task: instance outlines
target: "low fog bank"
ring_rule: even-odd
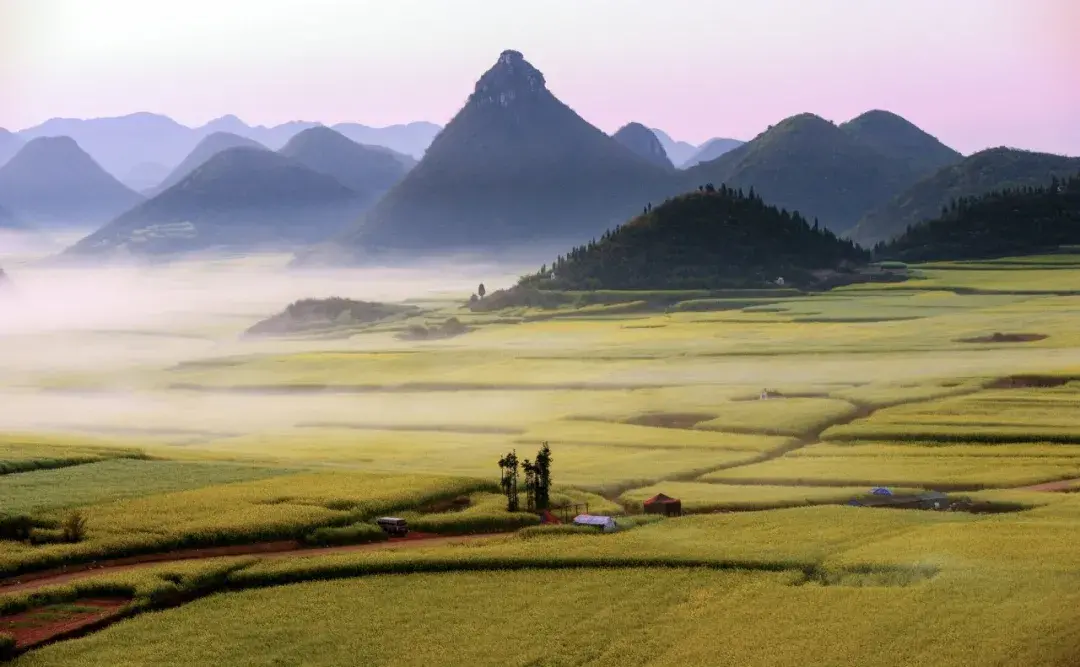
[[[237,335],[262,318],[278,312],[297,299],[337,296],[364,300],[395,301],[406,299],[466,298],[482,281],[492,289],[513,283],[524,268],[438,259],[409,266],[373,266],[351,269],[287,269],[289,255],[280,254],[228,259],[187,260],[156,266],[112,265],[93,268],[49,265],[35,262],[2,264],[10,283],[0,290],[0,386],[23,385],[33,376],[90,370],[117,371],[138,367],[170,365],[184,360],[261,350],[260,344],[237,341]]]
[[[12,288],[4,295],[0,312],[0,335],[69,331],[136,330],[181,333],[209,331],[224,321],[246,321],[272,314],[296,299],[336,296],[366,300],[393,301],[414,298],[444,298],[470,295],[481,281],[495,287],[513,283],[523,269],[493,265],[430,262],[411,266],[320,269],[286,269],[287,255],[271,255],[238,259],[186,261],[159,266],[114,265],[96,268],[32,265],[7,269]]]

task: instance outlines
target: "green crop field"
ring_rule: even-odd
[[[1080,256],[1063,256],[913,266],[910,282],[851,286],[826,293],[572,293],[557,308],[471,313],[445,294],[420,300],[427,311],[409,320],[289,339],[243,339],[237,334],[290,300],[228,304],[122,327],[16,334],[0,350],[0,519],[25,516],[35,524],[28,538],[0,535],[0,573],[5,576],[176,549],[296,540],[319,545],[368,541],[376,515],[400,513],[419,531],[448,535],[526,531],[513,535],[306,556],[248,556],[156,565],[49,586],[41,596],[0,592],[0,608],[10,612],[50,600],[68,604],[92,595],[123,595],[138,613],[193,599],[179,609],[143,614],[82,638],[31,651],[15,664],[574,664],[1069,665],[1080,656],[1076,536],[1080,523]],[[536,515],[506,512],[496,461],[510,450],[530,460],[545,441],[552,447],[553,503],[618,516],[622,529],[612,535],[536,528]],[[879,485],[901,492],[946,491],[996,513],[887,510],[844,506]],[[395,336],[404,325],[438,323],[453,315],[475,329],[447,340],[406,341]],[[687,516],[648,523],[637,516],[643,500],[659,493],[680,498]],[[78,510],[86,529],[76,542],[60,540],[61,526]]]

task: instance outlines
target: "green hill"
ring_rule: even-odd
[[[525,279],[523,283],[544,289],[677,289],[758,287],[774,283],[781,277],[786,285],[812,285],[828,273],[866,260],[867,254],[850,242],[837,239],[835,235],[800,216],[768,205],[752,191],[747,194],[722,186],[717,190],[710,185],[699,191],[679,196],[603,235],[599,240],[576,248],[556,260],[553,266]]]
[[[875,249],[875,256],[885,259],[915,261],[988,258],[1051,252],[1063,246],[1080,244],[1080,174],[1063,181],[1053,177],[1049,185],[1005,190],[956,201],[937,219],[916,225],[891,242],[879,244]]]
[[[976,153],[921,180],[879,208],[867,214],[849,234],[854,241],[867,246],[896,237],[910,226],[937,217],[943,208],[955,199],[980,196],[1001,189],[1046,185],[1053,176],[1064,178],[1080,170],[1080,159],[1006,148],[995,148]]]
[[[871,147],[881,154],[905,164],[913,173],[927,175],[947,166],[961,162],[963,156],[905,119],[888,111],[871,110],[839,126],[841,130],[861,143]]]
[[[686,171],[686,186],[704,182],[722,183],[730,187],[746,189],[752,187],[769,203],[819,218],[828,229],[840,231],[850,228],[868,211],[882,204],[915,181],[917,177],[904,162],[885,155],[829,122],[808,112],[786,119],[750,141],[711,161],[702,163]]]

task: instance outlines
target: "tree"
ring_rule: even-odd
[[[501,478],[500,483],[504,493],[507,497],[507,512],[517,512],[519,509],[518,490],[518,475],[519,467],[515,449],[501,458],[498,463],[501,470]]]
[[[486,289],[483,283],[480,283],[477,292],[481,300],[485,297],[486,293]]]
[[[550,505],[551,464],[553,459],[551,453],[548,443],[544,442],[536,457],[534,466],[536,491],[535,492],[535,505],[537,510],[547,510]]]
[[[537,508],[536,496],[537,492],[538,466],[526,459],[522,466],[525,473],[526,501],[527,512],[535,512]]]

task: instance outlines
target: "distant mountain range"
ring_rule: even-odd
[[[612,137],[618,142],[649,162],[661,168],[669,170],[675,168],[662,144],[654,132],[640,123],[632,122],[619,129]]]
[[[205,138],[217,132],[224,132],[246,138],[274,150],[281,148],[295,135],[319,124],[313,122],[295,121],[272,127],[250,126],[234,116],[225,116],[195,128],[184,126],[166,116],[148,113],[137,113],[121,117],[88,119],[54,119],[14,134],[21,142],[40,137],[68,136],[72,138],[104,168],[115,177],[127,180],[129,186],[141,189],[148,187],[138,168],[150,164],[159,165],[172,170]],[[382,146],[419,159],[441,127],[424,121],[406,124],[378,128],[352,123],[343,123],[334,127],[358,143]],[[0,131],[0,164],[4,163],[5,145],[4,134]]]
[[[255,141],[242,136],[222,131],[218,131],[206,136],[195,147],[161,182],[144,193],[149,196],[153,196],[174,186],[185,178],[196,169],[204,164],[211,158],[219,153],[232,148],[244,147],[256,149],[268,150],[265,146]]]
[[[667,156],[674,165],[681,168],[686,161],[698,151],[698,147],[690,143],[683,141],[677,141],[665,132],[656,128],[650,128],[661,144],[664,148]]]
[[[464,107],[438,135],[418,165],[374,207],[352,231],[321,252],[324,257],[347,257],[373,250],[441,250],[503,247],[541,239],[585,239],[623,220],[651,200],[677,189],[674,174],[649,162],[582,119],[547,90],[543,75],[515,51],[503,51],[495,65],[480,78]]]
[[[331,236],[363,209],[357,194],[330,176],[316,172],[291,159],[268,150],[248,147],[236,147],[217,153],[176,185],[129,211],[65,251],[69,255],[109,255],[116,254],[161,255],[211,249],[249,251],[263,248],[290,249]]]
[[[143,200],[142,196],[126,187],[106,172],[70,137],[33,139],[0,169],[0,204],[26,223],[35,226],[70,226],[102,223],[131,208]]]
[[[852,239],[867,246],[891,239],[903,233],[908,227],[937,217],[953,200],[965,197],[973,197],[1008,188],[1045,185],[1055,176],[1062,178],[1080,171],[1080,159],[1006,148],[995,148],[976,153],[957,163],[941,169],[920,180],[881,206],[866,214],[849,234]]]
[[[69,250],[69,254],[104,254],[123,253],[160,255],[220,248],[243,251],[267,247],[288,249],[322,240],[340,231],[403,177],[407,169],[400,156],[386,149],[361,146],[332,129],[316,126],[298,133],[277,154],[246,138],[219,132],[206,138],[184,162],[187,173],[170,175],[169,186],[142,205],[122,215]]]
[[[681,163],[677,163],[680,169],[688,169],[704,162],[714,160],[746,143],[744,142],[728,138],[715,138],[710,140],[697,149],[692,153]]]
[[[878,258],[918,262],[932,260],[993,258],[1058,251],[1062,246],[1080,245],[1080,166],[1078,173],[1070,178],[1059,180],[1053,176],[1046,185],[1012,188],[955,201],[935,219],[916,224],[891,242],[876,246],[875,253]]]

